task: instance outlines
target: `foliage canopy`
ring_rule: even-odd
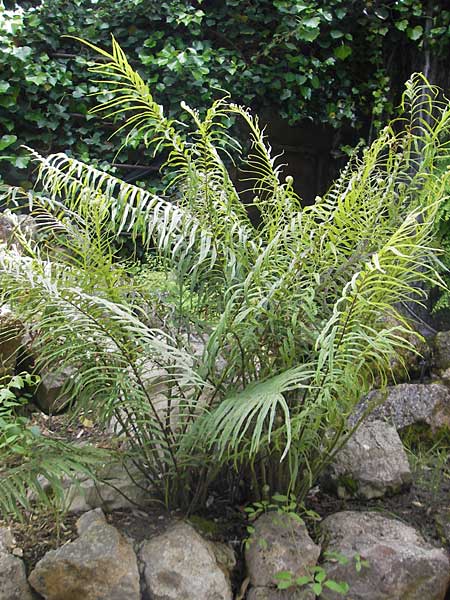
[[[84,72],[92,56],[90,52],[82,53],[70,40],[60,38],[62,33],[80,35],[106,45],[112,32],[171,114],[180,115],[180,100],[205,109],[221,94],[217,89],[232,91],[235,100],[261,113],[264,109],[293,123],[308,119],[338,128],[349,127],[376,131],[392,114],[392,107],[399,99],[403,82],[413,70],[424,70],[433,81],[444,71],[449,49],[450,11],[445,2],[426,3],[415,0],[398,0],[394,2],[349,2],[345,0],[272,0],[167,0],[160,2],[149,0],[75,0],[69,4],[61,0],[47,0],[41,3],[1,1],[0,6],[0,139],[0,151],[4,149],[18,169],[27,165],[27,156],[17,151],[20,144],[27,144],[44,154],[62,151],[88,161],[92,159],[112,161],[116,148],[106,141],[105,132],[92,128],[86,121],[91,102],[86,96],[99,93],[99,86],[85,81]],[[134,163],[138,155],[130,148],[121,155],[121,163]]]

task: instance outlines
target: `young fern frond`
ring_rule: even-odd
[[[31,512],[37,508],[57,511],[66,510],[66,491],[63,484],[65,478],[76,479],[83,475],[96,479],[96,470],[101,464],[111,460],[111,453],[90,446],[76,447],[70,444],[48,438],[41,435],[32,434],[29,430],[24,429],[16,442],[16,446],[7,450],[0,448],[0,513],[20,519],[24,510]],[[51,493],[47,490],[51,487]]]

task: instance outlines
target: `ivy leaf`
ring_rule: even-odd
[[[321,20],[320,17],[313,17],[306,19],[301,21],[301,22],[305,27],[310,28],[315,28],[319,25]]]
[[[12,161],[11,161],[14,166],[19,169],[26,169],[31,159],[29,156],[16,156],[18,157],[13,157]]]
[[[10,134],[8,135],[3,135],[0,139],[0,151],[1,151],[13,144],[13,143],[17,141],[17,136],[15,135]]]
[[[40,85],[46,82],[47,79],[46,75],[42,73],[43,74],[39,74],[26,77],[26,81],[33,83],[39,86]]]
[[[414,41],[418,40],[422,36],[423,32],[423,27],[419,25],[413,28],[409,28],[407,31],[407,34],[410,39]]]
[[[335,47],[334,53],[335,57],[339,59],[344,60],[349,57],[352,53],[352,48],[346,45],[342,45],[336,48]]]
[[[32,52],[32,51],[31,47],[27,46],[24,46],[15,48],[14,47],[13,54],[20,60],[24,62],[28,60]]]
[[[408,25],[408,20],[404,19],[401,20],[396,22],[395,21],[395,26],[398,30],[402,31],[404,31],[407,29]]]

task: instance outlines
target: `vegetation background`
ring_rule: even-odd
[[[101,45],[108,45],[112,34],[171,115],[181,115],[180,100],[197,107],[207,107],[225,90],[232,92],[233,100],[252,108],[268,122],[278,117],[290,125],[301,125],[300,138],[308,133],[302,152],[311,152],[318,135],[327,139],[321,151],[331,163],[342,154],[342,145],[354,145],[359,138],[373,139],[382,124],[392,116],[406,81],[413,71],[422,71],[430,81],[447,90],[450,75],[446,63],[450,48],[450,9],[446,1],[398,0],[394,1],[298,0],[173,0],[158,2],[151,0],[49,0],[45,2],[1,0],[0,5],[0,153],[7,156],[0,165],[0,172],[19,183],[28,182],[28,158],[19,146],[25,143],[43,154],[62,151],[86,161],[97,161],[102,166],[130,180],[148,180],[161,164],[148,160],[138,136],[116,157],[117,147],[107,140],[114,123],[91,124],[88,110],[96,101],[100,88],[86,81],[85,73],[93,52],[81,49],[63,34],[80,35]],[[324,192],[336,170],[318,172],[320,193]],[[301,196],[310,192],[303,187],[304,171],[298,185]]]

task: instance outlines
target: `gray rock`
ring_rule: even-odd
[[[47,414],[53,414],[64,410],[68,403],[68,399],[64,392],[64,388],[74,374],[73,370],[66,369],[53,372],[42,369],[39,371],[40,381],[36,390],[35,401],[41,410]]]
[[[295,577],[304,576],[316,565],[320,552],[320,547],[316,545],[310,537],[304,523],[296,520],[287,514],[279,514],[275,512],[271,512],[261,515],[254,523],[255,532],[250,537],[249,544],[245,552],[245,559],[251,584],[256,587],[272,587],[276,585],[275,575],[282,571],[290,571]]]
[[[143,475],[131,465],[127,471],[121,463],[114,462],[98,469],[97,475],[102,481],[97,481],[90,478],[85,474],[80,473],[76,478],[65,476],[60,480],[63,487],[65,510],[70,513],[80,513],[99,508],[106,512],[110,512],[117,509],[130,508],[147,504],[151,493],[148,483],[143,479]],[[42,488],[47,494],[52,494],[52,487],[49,481],[43,476],[37,476]],[[34,492],[29,492],[29,499],[33,501],[36,497]]]
[[[411,484],[412,478],[407,456],[399,436],[395,428],[382,421],[375,421],[361,425],[346,445],[338,454],[326,474],[325,479],[337,493],[340,498],[360,497],[370,499],[400,492]]]
[[[93,516],[85,516],[78,525],[81,533],[80,537],[56,550],[50,551],[39,561],[29,577],[30,584],[47,600],[140,600],[140,584],[137,560],[132,545],[112,526],[103,521],[97,511]]]
[[[13,374],[16,362],[17,354],[21,344],[21,334],[22,326],[20,322],[7,305],[2,305],[0,308],[0,377]]]
[[[79,536],[83,535],[91,526],[98,525],[102,525],[107,524],[107,522],[103,512],[100,508],[98,508],[85,513],[77,520],[76,525]]]
[[[24,562],[20,559],[2,550],[0,552],[0,600],[33,600],[33,595],[30,587],[27,581]]]
[[[228,544],[220,542],[215,542],[211,544],[218,565],[223,571],[227,578],[229,578],[237,563],[235,554],[232,548]]]
[[[450,508],[440,508],[434,515],[434,519],[438,533],[443,544],[450,545]]]
[[[385,420],[392,424],[398,431],[412,425],[425,425],[430,428],[433,434],[444,428],[450,428],[450,392],[443,384],[432,384],[401,384],[396,386],[388,387],[384,390],[375,390],[369,393],[358,405],[354,414],[349,421],[353,423],[361,416],[368,407],[375,407],[366,420]]]
[[[143,543],[140,552],[140,559],[143,565],[145,581],[152,600],[232,600],[232,595],[230,582],[218,564],[211,543],[203,539],[191,525],[180,521],[169,528],[166,532]]]
[[[36,223],[33,217],[29,215],[22,215],[6,210],[0,214],[0,243],[4,243],[9,248],[21,253],[23,249],[20,237],[21,234],[28,238],[33,237],[36,229]]]
[[[396,520],[389,519],[377,513],[345,511],[328,516],[321,525],[326,551],[338,553],[349,560],[345,565],[329,560],[322,565],[326,571],[328,579],[347,582],[350,587],[348,598],[355,600],[444,600],[450,577],[450,562],[445,550],[428,545],[415,529]],[[321,595],[321,600],[339,600],[342,596],[325,589]],[[355,566],[357,556],[368,562],[358,573]]]
[[[10,552],[15,545],[15,540],[12,534],[10,529],[7,527],[0,527],[0,552]]]
[[[440,372],[441,376],[445,377],[446,379],[450,378],[450,331],[443,331],[437,333],[433,341],[432,351],[433,349],[432,358],[432,367]]]
[[[131,466],[128,473],[121,463],[112,463],[98,472],[98,477],[103,480],[98,482],[85,476],[80,476],[79,480],[75,483],[68,479],[66,483],[65,501],[68,512],[73,513],[84,512],[96,508],[100,508],[106,512],[110,512],[117,509],[128,508],[138,505],[144,505],[148,500],[151,491],[146,489],[146,482],[142,480],[142,475]]]
[[[426,340],[416,329],[413,323],[410,322],[411,331],[402,332],[401,336],[410,347],[397,347],[396,352],[390,360],[390,373],[388,373],[388,382],[391,384],[398,384],[408,382],[412,379],[422,377],[425,367],[430,358],[431,352],[430,348]],[[390,327],[405,327],[405,324],[396,319],[390,317],[385,320],[385,326]]]
[[[290,589],[281,591],[274,588],[266,587],[255,587],[250,590],[247,596],[247,600],[315,600],[316,596],[311,590],[299,588],[295,589]]]

